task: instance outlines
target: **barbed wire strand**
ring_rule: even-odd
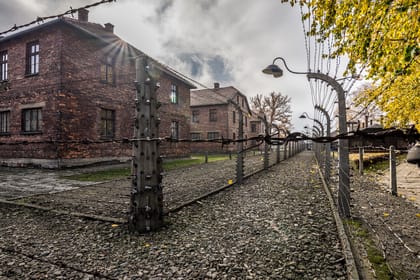
[[[74,9],[70,7],[70,9],[63,13],[49,16],[42,17],[38,17],[34,20],[25,24],[19,25],[14,24],[14,26],[7,30],[2,32],[0,32],[0,35],[6,34],[31,25],[42,22],[49,19],[57,18],[74,13],[81,9],[86,9],[106,3],[114,2],[117,0],[102,0],[97,2],[75,9]]]

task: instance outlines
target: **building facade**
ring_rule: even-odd
[[[257,119],[253,116],[246,96],[238,90],[232,86],[224,87],[220,87],[219,83],[215,83],[214,88],[210,89],[196,90],[191,92],[191,139],[195,140],[204,139],[231,139],[235,140],[239,139],[239,110],[242,111],[243,119],[243,124],[244,138],[252,137],[260,134],[261,129]],[[219,152],[236,151],[236,145],[232,144],[223,146],[217,143],[195,143],[191,145],[192,152],[201,152],[205,151],[212,152]],[[250,142],[245,142],[244,145],[246,147],[252,144]]]
[[[112,24],[108,23],[104,25],[88,22],[88,10],[80,9],[78,19],[62,17],[0,39],[0,164],[14,166],[32,165],[50,168],[68,167],[110,161],[125,161],[131,158],[132,150],[131,143],[121,140],[132,138],[134,129],[135,71],[135,57],[144,54],[115,35]],[[159,110],[161,117],[160,136],[168,136],[175,133],[177,137],[189,137],[189,121],[190,91],[194,86],[170,70],[153,60],[157,68],[160,87],[157,93],[158,99],[162,105]],[[187,144],[178,145],[176,149],[163,142],[161,149],[162,154],[168,156],[188,155],[190,151]]]

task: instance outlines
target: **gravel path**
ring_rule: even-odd
[[[64,211],[75,212],[92,215],[110,217],[120,219],[127,219],[130,199],[131,182],[129,178],[123,180],[119,180],[69,189],[69,190],[57,193],[43,194],[32,196],[17,200],[20,202],[28,203]],[[227,185],[229,180],[235,181],[236,175],[236,159],[198,165],[186,168],[176,169],[164,173],[163,181],[164,205],[166,211],[175,208],[184,203],[218,188]],[[262,169],[263,165],[262,155],[253,155],[251,154],[246,156],[244,160],[245,170],[245,175],[249,175]],[[276,161],[270,161],[271,164]]]
[[[197,279],[346,279],[344,260],[333,217],[310,153],[305,152],[249,179],[242,186],[236,186],[184,209],[166,218],[167,225],[161,231],[143,235],[129,234],[125,225],[117,225],[15,206],[0,204],[0,279]]]
[[[387,262],[390,269],[397,279],[407,279],[411,280],[420,279],[420,208],[414,203],[401,197],[393,196],[389,191],[385,191],[381,183],[379,176],[364,176],[362,177],[354,175],[352,180],[353,186],[352,199],[353,197],[353,207],[352,212],[353,218],[362,222],[365,228],[370,234],[377,247],[383,255]]]

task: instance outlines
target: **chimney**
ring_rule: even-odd
[[[219,89],[220,88],[220,84],[217,82],[215,82],[214,85],[214,89]]]
[[[83,8],[79,9],[78,10],[78,20],[81,22],[88,22],[88,15],[89,11],[87,9]]]
[[[105,27],[105,31],[112,33],[114,32],[114,25],[110,23],[108,23],[104,24]]]

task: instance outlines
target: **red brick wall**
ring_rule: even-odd
[[[171,137],[171,121],[177,121],[179,125],[179,139],[189,139],[190,131],[190,89],[183,83],[175,79],[164,73],[162,75],[159,81],[160,87],[157,92],[158,99],[161,105],[158,111],[161,120],[159,129],[160,133],[160,137]],[[190,143],[169,143],[161,142],[161,155],[169,157],[176,157],[185,156],[190,154]],[[178,89],[178,95],[179,99],[177,104],[173,104],[170,102],[171,84],[177,85]]]
[[[231,105],[224,104],[222,105],[197,106],[191,107],[191,111],[199,111],[198,123],[191,122],[191,133],[200,133],[200,139],[208,139],[208,132],[218,132],[220,137],[232,139],[231,126],[232,119],[231,110]],[[220,145],[222,144],[204,143],[192,143],[191,146],[191,150],[198,153],[206,151],[213,152],[224,152],[232,149],[233,145],[225,146]],[[210,121],[210,110],[216,109],[217,121]]]
[[[199,122],[197,123],[191,122],[191,133],[200,133],[202,139],[208,139],[208,132],[219,132],[220,136],[226,139],[232,139],[236,140],[239,139],[239,115],[236,107],[232,104],[222,104],[218,105],[196,106],[191,107],[191,111],[199,111]],[[223,146],[221,144],[205,143],[195,143],[191,145],[191,151],[198,153],[207,151],[210,152],[216,152],[237,151],[237,144],[231,144]],[[244,138],[248,138],[256,135],[251,132],[251,118],[246,106],[240,107],[243,111],[244,128],[243,126]],[[217,122],[209,122],[209,115],[210,109],[217,109]],[[250,142],[244,142],[244,146],[245,148],[252,144]],[[235,110],[235,123],[233,116]],[[236,103],[236,98],[234,100]]]
[[[121,48],[124,44],[107,45],[100,43],[89,36],[83,35],[68,26],[55,26],[39,30],[0,44],[0,50],[8,50],[9,80],[12,89],[1,93],[0,110],[11,110],[11,121],[10,136],[0,136],[0,142],[26,141],[30,142],[91,140],[96,141],[101,140],[100,131],[100,108],[115,110],[116,117],[115,128],[115,139],[132,138],[134,129],[134,101],[136,92],[134,86],[135,74],[134,61],[117,55],[115,65],[115,84],[100,83],[100,70],[101,60],[116,53],[120,53]],[[83,143],[48,144],[0,145],[0,160],[13,158],[58,159],[126,158],[130,157],[132,153],[131,144],[111,143],[95,143],[91,144]],[[178,120],[180,125],[180,138],[189,138],[189,88],[183,83],[163,73],[160,82],[161,87],[158,91],[158,100],[163,104],[159,111],[161,118],[160,136],[169,136],[171,120]],[[42,134],[24,136],[21,132],[21,108],[28,104],[37,104],[42,106],[43,124]],[[26,43],[35,40],[40,40],[40,73],[32,77],[25,77],[25,61]],[[165,156],[181,156],[190,154],[189,144],[162,144],[161,153]],[[180,93],[180,102],[176,105],[168,104],[171,83],[177,83]]]
[[[30,33],[25,36],[14,39],[0,44],[0,51],[8,50],[8,78],[10,89],[0,93],[1,97],[0,102],[0,110],[10,110],[10,135],[6,136],[0,136],[0,141],[4,143],[13,143],[27,141],[28,143],[35,142],[44,142],[55,138],[56,132],[56,94],[58,93],[60,81],[59,76],[60,67],[59,60],[60,31],[49,28],[37,32],[37,34]],[[34,144],[4,145],[0,146],[0,158],[52,158],[56,156],[56,149],[55,145],[47,144]],[[22,129],[21,116],[22,110],[29,107],[42,107],[43,123],[42,134],[23,134]],[[25,76],[26,58],[26,44],[35,40],[39,40],[40,48],[40,58],[39,75]]]

